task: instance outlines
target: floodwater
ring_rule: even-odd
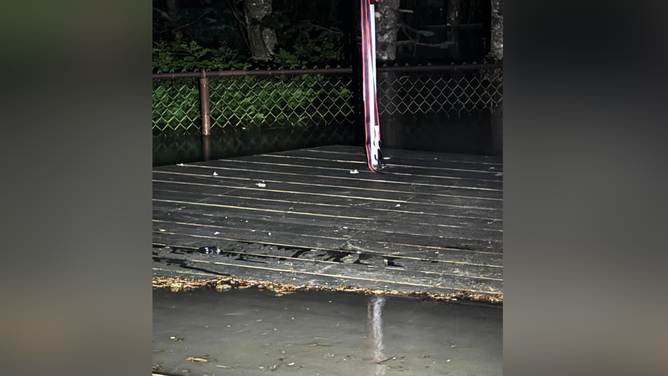
[[[200,161],[266,153],[335,144],[352,145],[358,144],[362,145],[363,130],[356,129],[350,124],[329,125],[317,126],[265,128],[254,127],[241,131],[223,131],[217,127],[213,129],[211,136],[203,137],[197,132],[190,134],[179,134],[168,132],[153,134],[153,166],[159,166]]]
[[[393,375],[468,375],[487,376],[502,375],[502,308],[494,306],[423,301],[409,298],[374,296],[342,292],[303,292],[280,296],[268,291],[253,289],[222,291],[200,289],[186,292],[172,292],[166,289],[153,289],[153,363],[156,374],[175,375],[342,375],[368,376]]]
[[[224,131],[217,127],[212,130],[211,136],[203,137],[197,132],[190,134],[178,134],[169,132],[157,133],[153,135],[153,167],[159,166],[268,153],[327,145],[351,145],[364,146],[364,132],[363,127],[349,123],[317,126],[264,128],[252,127],[242,131]],[[500,137],[494,133],[495,129],[490,122],[491,114],[487,112],[469,114],[465,113],[451,116],[435,115],[407,118],[385,116],[381,117],[383,146],[389,148],[486,155],[498,155],[496,150]]]

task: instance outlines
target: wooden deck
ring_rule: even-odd
[[[301,150],[153,168],[153,243],[154,274],[202,278],[223,275],[280,282],[314,284],[331,287],[346,285],[361,287],[440,293],[462,292],[495,295],[502,294],[503,272],[502,238],[503,234],[502,160],[498,157],[479,156],[385,149],[386,174],[374,174],[367,169],[363,147],[327,146]],[[215,246],[221,254],[202,254],[196,249]]]

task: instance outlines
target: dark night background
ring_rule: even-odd
[[[256,108],[246,105],[245,112],[234,113],[232,120],[224,117],[241,98],[212,94],[212,114],[211,159],[333,144],[363,145],[364,135],[361,113],[359,2],[354,0],[260,0],[272,5],[271,12],[267,10],[260,21],[246,21],[251,12],[245,9],[245,1],[198,1],[154,0],[153,6],[154,72],[179,72],[224,69],[288,69],[338,67],[352,67],[353,75],[327,76],[332,82],[319,87],[328,95],[295,110],[309,112],[299,116],[308,120],[295,127],[295,122],[275,118],[281,107],[272,109],[263,122],[250,125],[247,120],[236,121],[256,112]],[[501,63],[492,52],[492,2],[479,0],[395,0],[389,12],[397,17],[377,16],[378,100],[380,112],[381,136],[383,147],[487,155],[502,155],[502,102],[502,69],[470,71],[462,73],[420,71],[411,73],[383,71],[384,67]],[[154,118],[154,166],[202,159],[202,148],[197,133],[199,117],[193,102],[191,115],[177,124],[166,125],[175,109],[156,106],[155,98],[164,94],[154,94],[154,112],[161,115]],[[250,24],[275,32],[275,45],[267,56],[254,52]],[[171,92],[173,103],[185,103],[181,94],[195,89],[154,79],[156,93]],[[354,97],[345,100],[353,109],[345,118],[327,114],[348,109],[328,102],[340,100],[331,88],[350,90]],[[251,90],[250,85],[239,85],[237,90],[251,103],[275,95]],[[236,86],[241,80],[231,80],[217,85]],[[381,35],[389,35],[390,45],[382,43]],[[282,96],[292,102],[289,86]],[[378,4],[375,12],[385,14]],[[201,53],[193,52],[192,42]],[[287,114],[294,110],[283,105]],[[211,87],[216,88],[216,81],[212,79]],[[216,102],[220,96],[228,99]],[[496,105],[485,104],[495,100]]]
[[[597,375],[666,374],[665,265],[665,234],[666,88],[667,35],[664,29],[667,4],[654,1],[578,1],[544,2],[524,0],[505,4],[504,183],[504,370],[508,375]],[[4,259],[3,346],[0,355],[4,375],[146,375],[151,365],[151,225],[151,90],[152,4],[148,2],[33,1],[2,4],[3,83],[0,87],[3,109],[3,169]]]
[[[456,63],[480,61],[489,53],[491,12],[489,1],[477,0],[461,0],[460,31],[458,36],[460,52],[454,54],[451,49],[441,49],[438,45],[447,40],[448,34],[452,30],[447,21],[448,0],[402,0],[400,4],[397,58],[390,63],[427,64]],[[184,1],[174,0],[153,0],[153,41],[173,40],[175,33],[182,33],[186,39],[196,41],[203,46],[214,48],[223,43],[247,56],[249,52],[238,19],[239,13],[243,13],[243,5],[240,1],[228,0],[223,1],[201,0]],[[348,43],[359,38],[359,0],[273,0],[273,13],[278,14],[274,23],[284,29],[301,22],[308,22],[318,27],[340,33],[337,43],[343,52],[338,59],[324,60],[319,63],[352,64]],[[290,40],[279,40],[279,47],[289,48]],[[411,40],[421,43],[415,45]]]

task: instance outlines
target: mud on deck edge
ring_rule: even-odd
[[[222,292],[230,290],[254,288],[274,292],[278,296],[300,292],[317,291],[335,291],[359,293],[369,295],[381,295],[406,297],[432,301],[453,302],[469,302],[484,303],[501,306],[503,302],[503,294],[477,294],[466,292],[439,293],[415,291],[403,291],[392,289],[374,289],[350,286],[328,287],[310,284],[298,284],[277,282],[253,279],[247,279],[230,276],[212,278],[208,274],[188,271],[164,270],[154,269],[154,274],[152,278],[152,288],[168,288],[174,292],[187,291],[204,288],[213,289]]]

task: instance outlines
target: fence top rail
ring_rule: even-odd
[[[198,72],[164,73],[156,73],[152,74],[152,79],[195,78],[217,76],[227,77],[236,76],[267,76],[317,74],[348,74],[352,73],[352,68],[316,68],[312,69],[308,69],[252,70],[229,70],[207,71],[203,69]],[[503,63],[492,63],[490,64],[435,65],[430,65],[424,66],[420,65],[416,66],[385,66],[376,68],[379,73],[390,72],[420,72],[463,71],[493,69],[503,69]]]

